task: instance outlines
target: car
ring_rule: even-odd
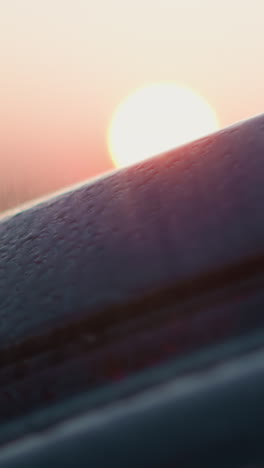
[[[236,467],[263,466],[264,410],[263,403],[264,381],[264,259],[263,177],[264,171],[264,114],[240,123],[161,155],[104,176],[12,214],[2,216],[0,224],[0,347],[1,351],[0,388],[0,466],[4,468],[77,466],[82,467]]]

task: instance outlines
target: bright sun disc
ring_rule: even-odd
[[[206,100],[189,88],[171,83],[157,83],[139,89],[123,100],[116,110],[111,120],[108,132],[108,147],[115,166],[125,166],[145,159],[216,131],[219,127],[218,120],[215,112]]]

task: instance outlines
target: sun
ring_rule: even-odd
[[[111,157],[115,166],[120,167],[129,165],[138,162],[156,154],[166,151],[183,144],[216,131],[219,127],[217,116],[213,109],[206,100],[192,89],[172,83],[154,83],[136,90],[122,101],[112,116],[108,130],[107,143]]]

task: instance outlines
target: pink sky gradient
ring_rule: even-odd
[[[264,0],[224,0],[217,2],[210,0],[135,0],[131,2],[122,0],[99,0],[95,2],[84,0],[9,0],[0,2],[0,59],[1,63],[0,86],[0,210],[28,199],[109,170],[112,166],[106,146],[106,132],[111,115],[120,101],[137,87],[153,82],[167,80],[192,87],[205,97],[217,112],[222,127],[263,112],[264,98],[263,26],[264,10]]]

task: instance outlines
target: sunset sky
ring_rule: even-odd
[[[113,112],[122,100],[137,88],[153,82],[168,81],[191,87],[206,99],[217,114],[221,127],[263,112],[264,104],[263,20],[264,16],[264,0],[180,0],[95,0],[0,0],[0,59],[1,63],[0,86],[0,210],[26,200],[107,171],[113,167],[107,146],[106,135]]]

